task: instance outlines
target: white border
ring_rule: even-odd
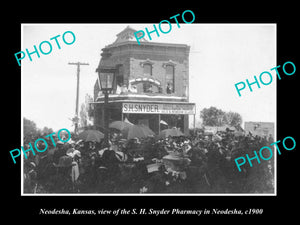
[[[24,132],[23,127],[23,74],[23,67],[21,64],[21,119],[20,117],[21,121],[21,146],[24,146],[23,139]],[[28,194],[24,194],[24,184],[23,180],[24,176],[24,170],[23,172],[24,163],[23,154],[21,154],[21,196],[27,195]],[[24,49],[23,38],[23,33],[24,29],[23,28],[23,24],[21,24],[21,49]],[[20,151],[22,151],[21,148]]]

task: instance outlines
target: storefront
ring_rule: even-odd
[[[127,95],[120,99],[120,96],[113,95],[110,98],[108,106],[109,110],[109,118],[110,122],[118,120],[126,120],[134,124],[144,124],[157,133],[164,129],[174,127],[180,128],[181,131],[187,134],[189,127],[189,115],[195,115],[196,111],[196,107],[194,103],[190,103],[181,101],[177,101],[176,96],[171,100],[167,101],[162,99],[156,99],[152,100],[148,98],[144,97],[137,99],[137,97]],[[101,127],[104,123],[104,106],[103,102],[100,97],[99,101],[94,103],[94,112],[95,124]]]

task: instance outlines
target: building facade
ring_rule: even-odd
[[[148,126],[156,133],[168,127],[176,127],[181,129],[184,133],[188,133],[188,115],[195,115],[195,104],[189,102],[189,53],[190,47],[184,44],[177,44],[149,42],[141,38],[139,46],[134,36],[135,30],[128,26],[121,32],[117,36],[116,41],[102,49],[101,58],[96,73],[102,68],[112,68],[116,69],[113,92],[109,96],[109,101],[110,121],[121,120],[128,120],[132,123],[137,124],[144,124]],[[94,84],[94,100],[93,104],[94,112],[94,121],[96,126],[102,127],[104,123],[103,109],[104,99],[104,95],[101,93],[99,79]]]
[[[267,138],[271,136],[273,139],[275,136],[274,123],[272,122],[252,122],[248,121],[250,122],[245,122],[244,130],[248,133],[249,131],[250,133],[251,131],[252,135],[257,135],[263,137],[267,137]]]

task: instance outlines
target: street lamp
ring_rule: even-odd
[[[100,89],[104,95],[104,130],[105,128],[104,137],[104,142],[106,147],[110,146],[109,145],[108,138],[109,132],[109,119],[108,114],[109,116],[108,107],[108,98],[109,94],[113,89],[114,82],[115,78],[115,70],[117,69],[111,68],[100,68],[98,69],[97,69],[99,81],[100,83]]]

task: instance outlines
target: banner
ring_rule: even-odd
[[[183,114],[194,115],[195,113],[195,105],[194,103],[180,104],[171,104],[143,103],[123,103],[122,106],[122,113],[126,113],[147,114]]]

